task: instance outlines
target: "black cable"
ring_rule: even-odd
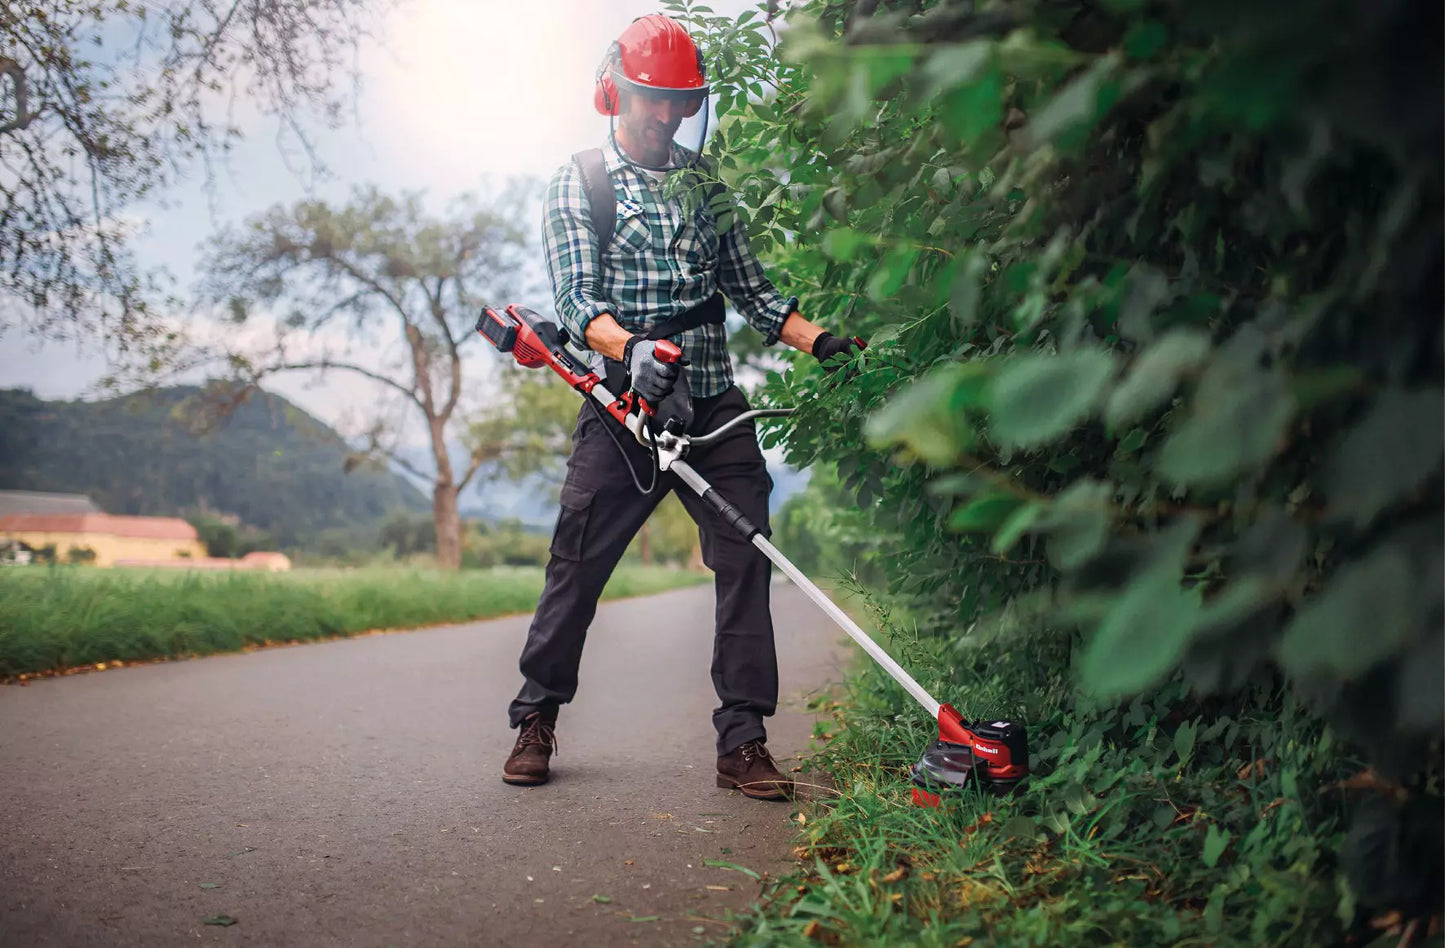
[[[651,437],[652,433],[650,418],[647,422],[649,438],[648,442],[649,454],[652,461],[652,474],[650,486],[644,488],[625,448],[610,426],[612,416],[603,414],[595,399],[588,396],[587,401],[621,454],[635,487],[644,495],[649,495],[657,489],[659,483],[660,465],[655,438]]]

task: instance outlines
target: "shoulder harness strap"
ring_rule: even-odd
[[[576,152],[573,157],[578,168],[587,197],[591,217],[598,240],[599,251],[605,250],[612,240],[616,219],[616,199],[602,150],[598,147]]]

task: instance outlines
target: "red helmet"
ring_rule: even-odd
[[[594,95],[594,104],[598,112],[605,115],[619,115],[620,105],[616,80],[653,92],[687,95],[692,109],[687,114],[695,114],[709,90],[700,51],[684,27],[675,20],[658,13],[635,19],[612,45],[599,70]]]

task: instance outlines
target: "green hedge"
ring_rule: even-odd
[[[811,318],[872,341],[847,383],[798,361],[794,372],[772,377],[766,398],[804,409],[775,433],[794,465],[833,464],[843,483],[830,509],[853,536],[868,532],[892,626],[957,644],[1035,650],[1059,679],[1052,687],[1029,675],[967,677],[959,651],[939,651],[934,686],[996,689],[1033,717],[1043,778],[1017,805],[1041,831],[994,841],[1002,852],[1049,857],[1117,815],[1131,845],[1158,833],[1151,816],[1113,806],[1094,786],[1100,771],[1138,762],[1111,792],[1169,802],[1190,815],[1183,845],[1200,873],[1171,888],[1112,880],[1166,906],[1189,937],[1222,944],[1335,942],[1389,908],[1427,915],[1438,902],[1419,882],[1439,875],[1441,722],[1445,714],[1442,522],[1441,10],[1439,4],[1334,0],[1273,2],[814,0],[789,5],[779,62],[756,13],[737,23],[690,11],[709,35],[712,74],[735,113],[714,137],[712,158],[740,200],[737,217]],[[1237,777],[1262,762],[1281,804],[1241,802]],[[1032,944],[1111,939],[1043,924],[1027,928]],[[1346,794],[1337,781],[1366,765],[1365,790]]]

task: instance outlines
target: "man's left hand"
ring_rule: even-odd
[[[866,343],[859,337],[839,337],[825,331],[818,336],[812,346],[812,353],[828,372],[835,371],[838,366],[834,361],[836,356],[845,355],[849,361],[860,351],[866,347]]]

